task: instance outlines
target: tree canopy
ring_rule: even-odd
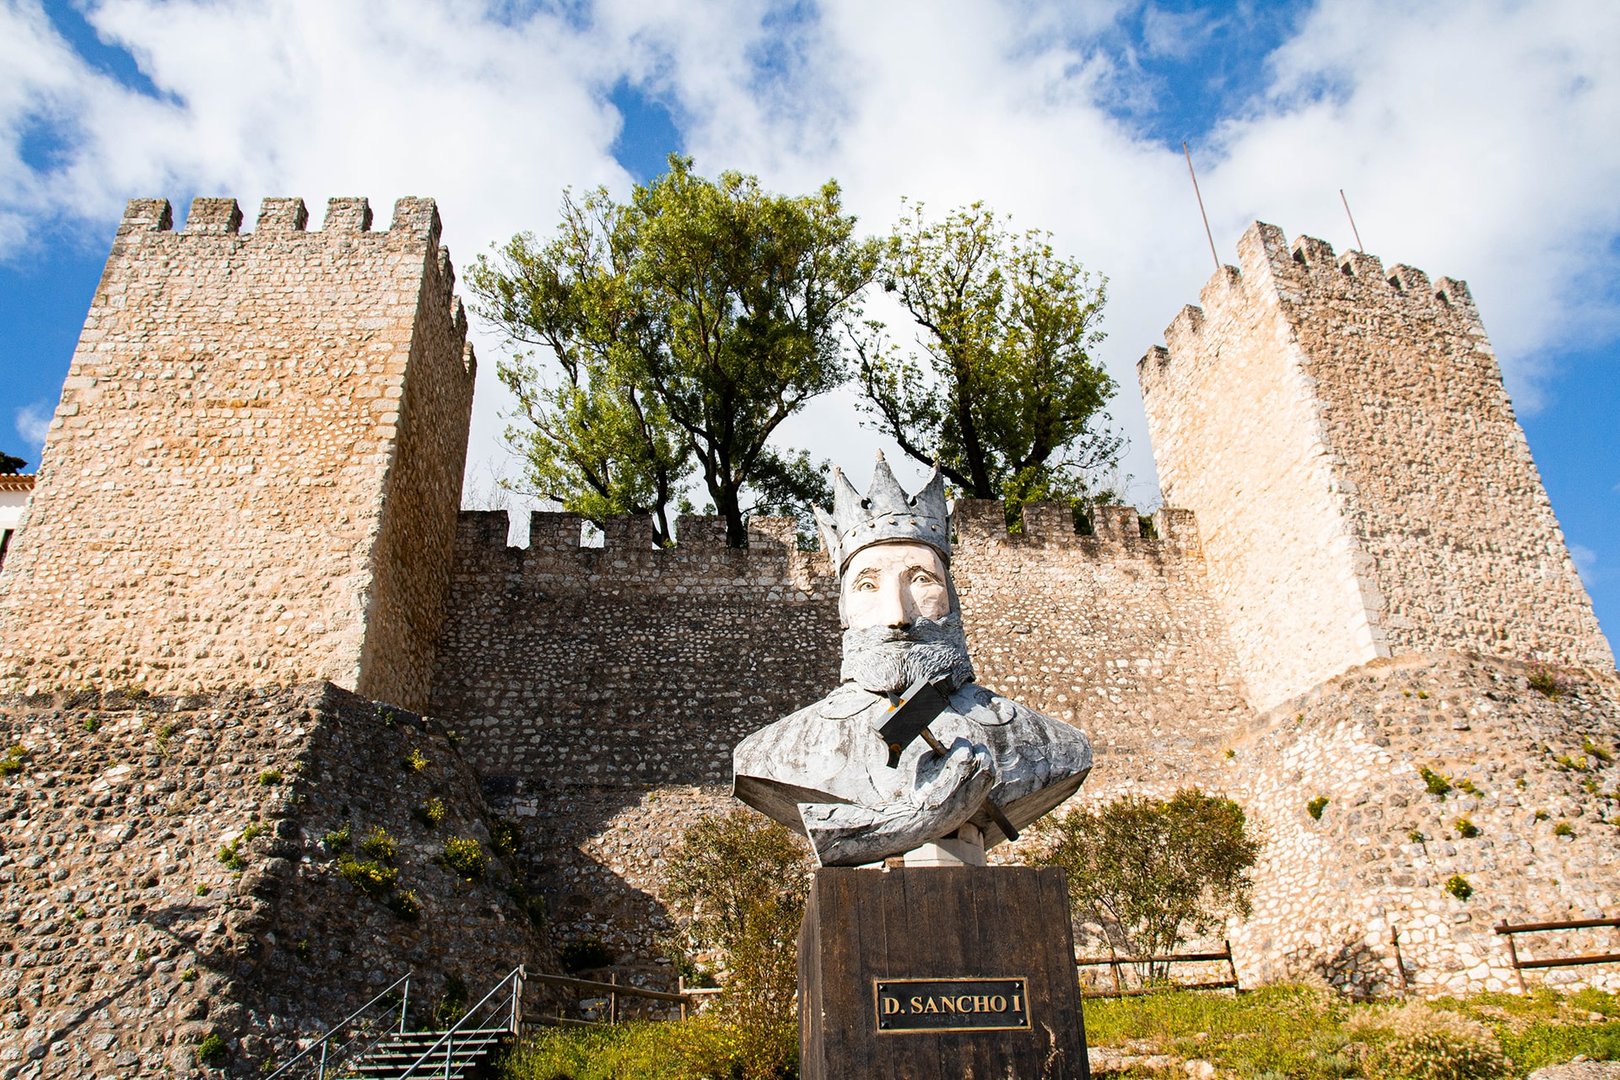
[[[0,475],[18,475],[27,464],[25,459],[0,451]]]
[[[1112,943],[1140,956],[1172,953],[1189,935],[1209,932],[1229,913],[1247,916],[1252,884],[1248,873],[1258,857],[1261,841],[1248,826],[1242,808],[1232,800],[1185,788],[1167,800],[1128,795],[1096,808],[1078,808],[1041,826],[1047,846],[1034,861],[1067,869],[1072,911],[1079,917],[1101,922]]]
[[[514,237],[493,259],[481,258],[469,278],[482,310],[512,342],[546,347],[555,359],[518,356],[498,365],[499,376],[517,397],[524,424],[507,433],[527,456],[527,481],[537,493],[597,521],[615,513],[650,513],[658,543],[670,539],[669,507],[695,469],[727,526],[728,545],[745,545],[747,514],[826,497],[825,479],[804,454],[768,445],[778,426],[810,400],[849,378],[842,345],[858,296],[877,271],[878,246],[854,237],[854,217],[843,214],[838,186],[830,181],[812,196],[784,196],[764,192],[755,178],[730,171],[711,181],[693,173],[691,160],[671,155],[670,169],[619,204],[602,188],[578,199],[566,194],[557,235],[543,244],[528,232]]]
[[[934,223],[925,218],[920,204],[910,205],[886,244],[881,280],[915,321],[922,358],[903,354],[874,323],[860,339],[859,385],[878,424],[908,455],[926,464],[937,461],[944,475],[971,497],[1006,499],[1010,518],[1026,500],[1049,498],[1077,501],[1087,493],[1088,473],[1116,464],[1123,441],[1103,428],[1101,411],[1117,387],[1091,354],[1104,335],[1100,328],[1107,280],[1094,280],[1079,262],[1056,256],[1046,232],[1010,233],[983,204],[977,202]]]

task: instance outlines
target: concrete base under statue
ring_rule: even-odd
[[[1050,867],[907,866],[893,869],[823,868],[816,872],[799,938],[800,1074],[803,1080],[957,1080],[966,1075],[1058,1080],[1090,1080],[1064,872]]]

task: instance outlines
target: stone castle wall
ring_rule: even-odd
[[[130,202],[94,299],[51,426],[29,514],[0,574],[0,687],[16,690],[88,685],[170,692],[323,678],[410,706],[424,703],[449,562],[471,404],[473,365],[433,202],[403,198],[389,231],[373,232],[365,199],[332,199],[323,229],[309,232],[300,199],[266,199],[255,231],[244,235],[234,199],[199,199],[179,233],[164,199]]]
[[[1150,351],[1138,368],[1165,497],[1196,512],[1208,555],[1212,592],[1230,629],[1254,704],[1267,708],[1357,664],[1391,654],[1462,649],[1610,669],[1614,662],[1563,542],[1466,286],[1399,265],[1386,276],[1377,259],[1352,252],[1337,261],[1327,244],[1304,237],[1291,250],[1275,227],[1256,223],[1239,242],[1241,269],[1224,268],[1166,330],[1167,348]]]
[[[602,548],[580,547],[581,518],[570,514],[533,514],[528,550],[507,546],[507,514],[464,511],[431,711],[455,726],[498,808],[525,826],[530,850],[548,852],[542,876],[561,939],[594,935],[639,960],[654,957],[664,852],[701,815],[729,810],[730,752],[744,735],[821,697],[837,684],[840,658],[836,589],[820,554],[793,550],[790,522],[756,522],[749,550],[726,549],[719,519],[683,517],[675,549],[653,550],[645,520],[612,521]],[[1156,538],[1144,538],[1131,507],[1095,507],[1093,535],[1079,535],[1067,510],[1042,504],[1025,507],[1025,532],[1009,536],[999,502],[958,504],[953,569],[979,680],[1089,733],[1098,754],[1087,798],[1141,789],[1159,791],[1206,780],[1234,730],[1252,719],[1231,671],[1232,655],[1206,593],[1196,529],[1186,513],[1160,512]]]
[[[1266,840],[1255,874],[1254,915],[1228,930],[1244,984],[1318,976],[1358,994],[1400,991],[1397,954],[1413,991],[1432,994],[1518,988],[1506,943],[1496,924],[1611,917],[1620,905],[1620,883],[1611,858],[1620,824],[1620,682],[1612,675],[1569,670],[1556,676],[1552,696],[1531,686],[1532,665],[1466,654],[1426,654],[1372,662],[1280,706],[1237,740],[1216,787],[1241,803]],[[1531,935],[1518,941],[1524,958],[1614,952],[1620,931],[1588,930]],[[1526,974],[1527,981],[1616,987],[1620,980],[1612,968],[1578,968]],[[1423,771],[1445,778],[1450,791],[1432,792]],[[1447,887],[1456,878],[1467,885],[1461,896]],[[1315,818],[1309,808],[1318,797],[1326,800]]]
[[[413,1025],[422,1023],[452,976],[479,995],[518,964],[555,968],[547,940],[516,901],[512,869],[492,851],[490,820],[475,777],[441,726],[321,683],[170,698],[114,693],[0,698],[0,747],[19,747],[18,767],[0,781],[0,1077],[218,1076],[197,1062],[198,1044],[211,1033],[225,1040],[225,1076],[256,1077],[273,1057],[278,1063],[401,976],[412,971]],[[374,828],[393,841],[394,888],[374,896],[344,877],[339,858],[380,859],[365,847]],[[447,837],[475,838],[488,854],[488,870],[468,881],[439,861]],[[397,906],[405,891],[419,904],[414,919]],[[421,812],[435,798],[444,813],[432,824]]]

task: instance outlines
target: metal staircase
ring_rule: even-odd
[[[447,1030],[406,1031],[410,975],[402,978],[266,1077],[266,1080],[331,1080],[338,1077],[365,1077],[380,1080],[463,1080],[473,1074],[518,1034],[522,1022],[521,1001],[526,974],[521,965],[508,974]],[[398,1004],[396,1025],[395,1000]]]

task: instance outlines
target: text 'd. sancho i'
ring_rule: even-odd
[[[1022,1030],[1030,1027],[1026,981],[1023,977],[997,979],[898,979],[874,980],[875,1023],[879,1033],[981,1030]]]

